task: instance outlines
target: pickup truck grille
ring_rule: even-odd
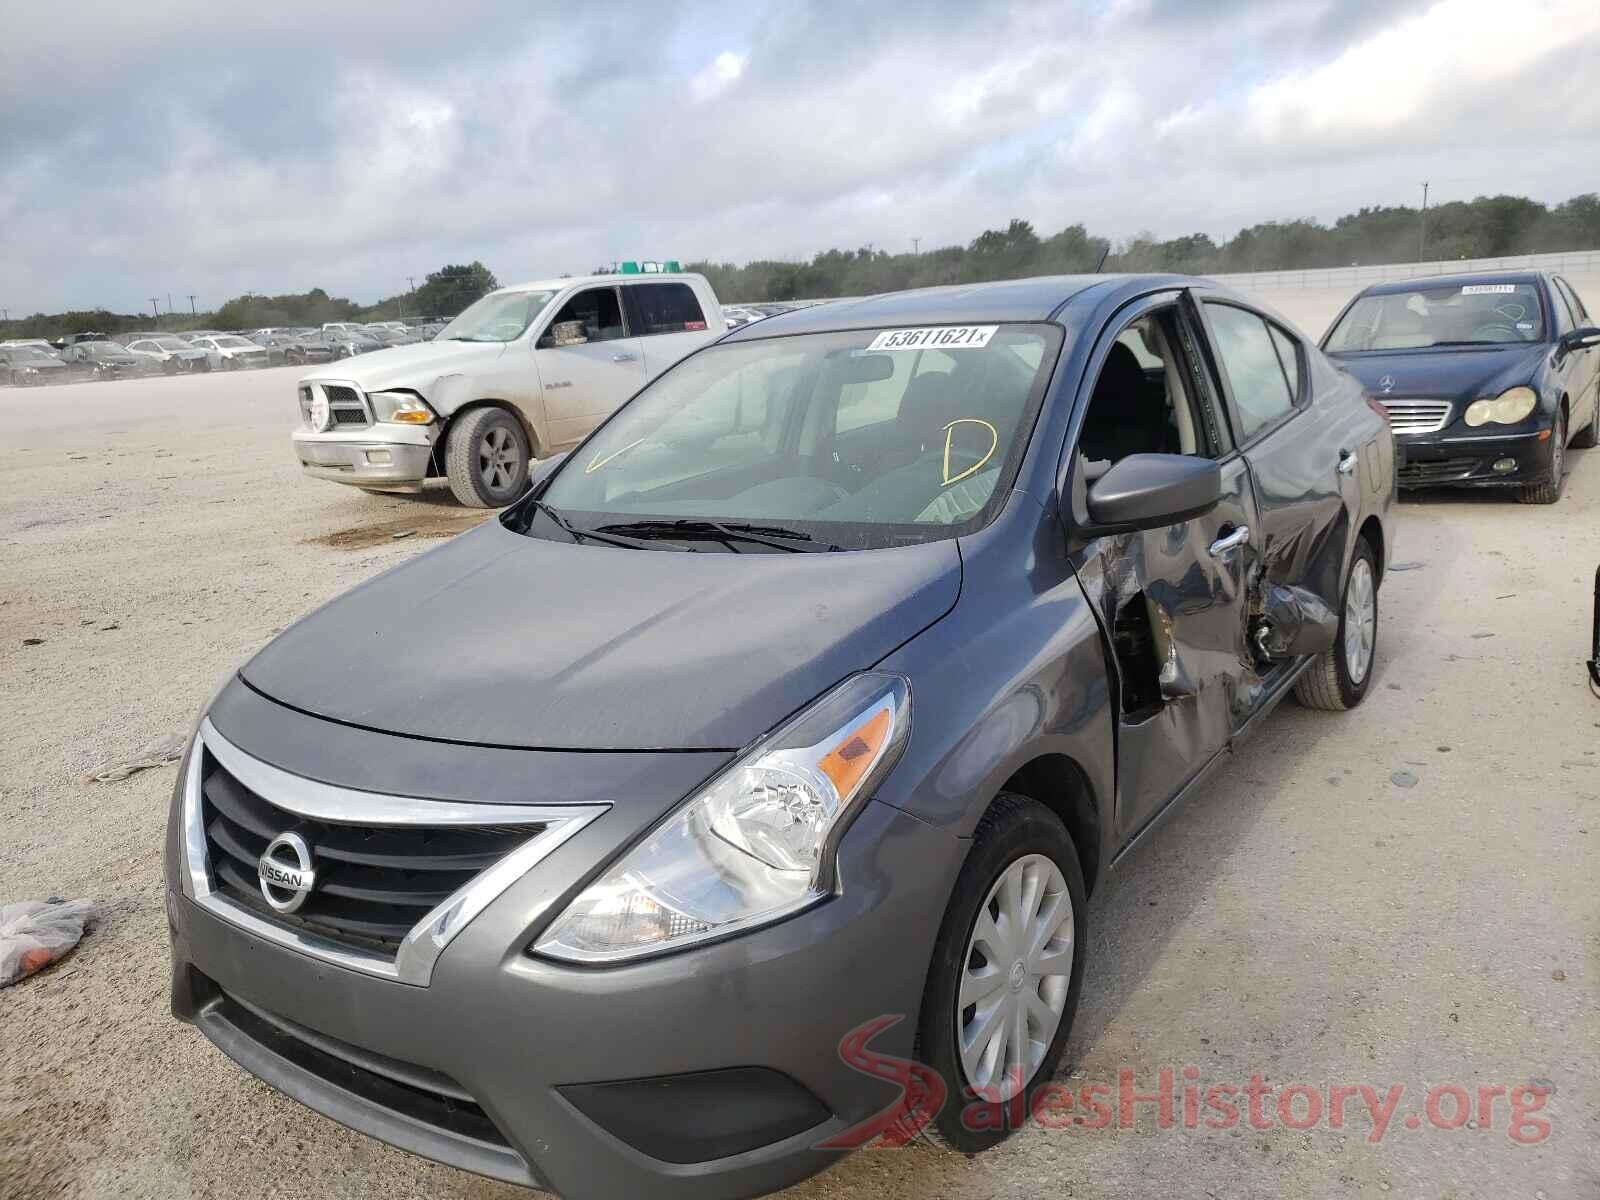
[[[299,403],[303,421],[310,426],[314,389],[319,387],[329,403],[331,429],[363,428],[372,425],[372,417],[362,394],[356,389],[345,384],[300,384],[299,391]]]
[[[349,948],[393,958],[405,936],[434,908],[512,850],[545,832],[545,825],[362,826],[309,819],[280,808],[249,789],[208,753],[204,766],[201,816],[213,886],[224,896],[274,925],[331,940]],[[301,908],[291,913],[278,912],[266,903],[258,880],[258,862],[272,840],[289,831],[299,833],[311,850],[317,884]]]
[[[1389,414],[1392,431],[1396,434],[1417,434],[1437,432],[1447,424],[1451,413],[1451,403],[1446,400],[1416,399],[1379,396],[1378,401]]]

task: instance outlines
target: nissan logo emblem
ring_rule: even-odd
[[[273,839],[258,861],[258,876],[262,895],[274,911],[287,914],[301,909],[315,887],[315,874],[311,850],[299,833],[286,832]]]

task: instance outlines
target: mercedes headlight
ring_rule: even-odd
[[[420,397],[411,392],[369,392],[376,421],[422,425],[431,423],[434,419],[434,413]]]
[[[897,761],[910,732],[910,685],[900,676],[870,671],[850,678],[760,743],[696,794],[584,890],[546,931],[533,948],[543,956],[579,963],[616,962],[661,952],[780,920],[834,893],[837,842],[856,812]]]
[[[1487,423],[1514,424],[1524,420],[1533,410],[1537,403],[1537,395],[1531,387],[1519,386],[1507,390],[1495,398],[1477,400],[1468,407],[1464,415],[1464,421],[1468,426],[1477,427]]]

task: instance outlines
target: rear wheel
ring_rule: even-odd
[[[1345,585],[1343,603],[1335,642],[1298,679],[1295,686],[1295,697],[1304,707],[1340,712],[1355,707],[1364,697],[1371,682],[1376,653],[1378,607],[1375,556],[1365,537],[1358,540]]]
[[[445,458],[446,474],[453,493],[462,504],[473,507],[503,507],[516,498],[526,488],[530,463],[528,440],[518,421],[507,411],[492,406],[472,410],[454,422],[449,432]]]
[[[940,1141],[967,1154],[987,1149],[1015,1131],[1002,1114],[1030,1111],[1037,1090],[1050,1082],[1064,1050],[1079,998],[1086,949],[1085,888],[1077,852],[1062,821],[1044,805],[1020,794],[1000,793],[980,823],[944,916],[926,983],[917,1036],[917,1057],[936,1070],[945,1082],[948,1097],[928,1129]]]
[[[1547,478],[1539,483],[1524,485],[1519,497],[1523,503],[1544,504],[1554,504],[1559,499],[1564,482],[1564,456],[1567,434],[1567,417],[1563,407],[1557,410],[1551,438],[1551,454]]]

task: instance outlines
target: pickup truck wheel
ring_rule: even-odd
[[[527,486],[530,456],[526,435],[515,418],[503,409],[487,407],[472,410],[456,421],[450,429],[446,451],[446,473],[452,492],[461,503],[470,507],[503,507],[516,498]]]
[[[1520,502],[1532,504],[1554,504],[1559,500],[1564,481],[1564,456],[1567,433],[1566,413],[1558,408],[1551,438],[1551,459],[1547,478],[1539,483],[1525,485],[1520,492]]]
[[[1295,683],[1295,698],[1304,707],[1329,711],[1349,710],[1361,702],[1370,686],[1376,657],[1378,608],[1375,557],[1366,539],[1357,540],[1356,550],[1346,579],[1338,632],[1333,646],[1318,657]]]
[[[1087,943],[1083,875],[1073,842],[1060,818],[1041,803],[1019,794],[1002,792],[977,826],[973,846],[956,881],[937,940],[923,996],[915,1057],[938,1072],[945,1084],[946,1100],[925,1130],[937,1141],[966,1154],[988,1149],[1015,1131],[1005,1115],[1018,1109],[1028,1114],[1038,1089],[1050,1082],[1064,1050],[1079,998]]]

